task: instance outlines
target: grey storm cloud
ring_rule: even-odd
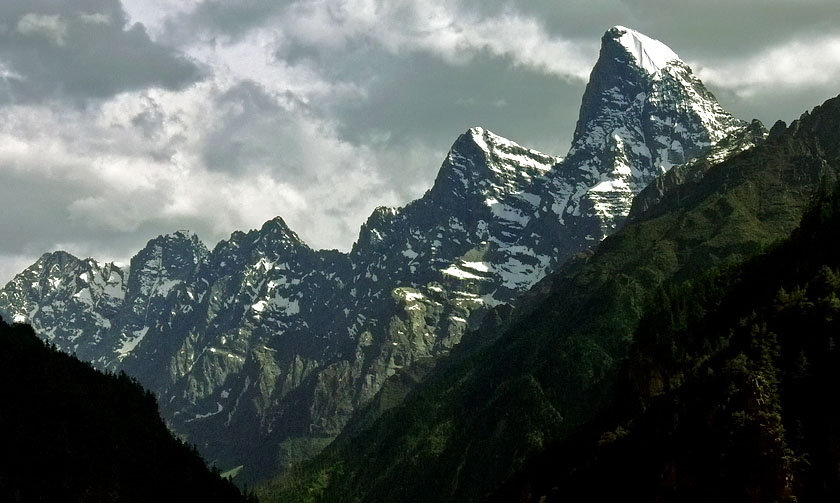
[[[172,33],[187,34],[181,27],[187,27],[192,30],[198,27],[205,27],[212,33],[237,36],[256,26],[265,23],[266,19],[282,11],[296,2],[285,0],[246,0],[233,2],[222,0],[208,0],[200,3],[196,9],[188,14],[182,15],[168,21],[167,30]]]
[[[745,119],[758,118],[769,125],[778,118],[789,121],[840,91],[840,17],[835,0],[714,0],[678,3],[662,0],[399,0],[5,0],[0,3],[0,221],[0,283],[47,251],[62,248],[79,255],[126,260],[156,234],[189,227],[211,245],[238,229],[253,228],[279,214],[314,247],[350,248],[360,225],[375,206],[404,204],[428,190],[451,143],[470,126],[482,126],[528,147],[557,155],[566,154],[589,71],[597,58],[600,35],[614,24],[628,25],[666,43],[689,63],[730,113]]]
[[[20,102],[65,96],[77,99],[109,97],[119,92],[153,86],[177,88],[196,81],[202,73],[198,66],[171,49],[151,41],[142,25],[127,26],[127,17],[118,0],[88,0],[65,2],[42,0],[4,0],[0,5],[0,62],[5,72],[6,100]]]
[[[479,47],[474,55],[457,64],[437,50],[421,44],[393,50],[398,41],[376,35],[388,28],[361,29],[335,41],[353,22],[360,5],[373,9],[383,25],[409,38],[415,26],[416,2],[277,2],[266,0],[229,1],[205,0],[193,10],[170,19],[163,37],[181,43],[198,32],[237,39],[257,27],[271,26],[283,35],[275,54],[280,62],[291,65],[311,64],[328,79],[358,83],[368,90],[369,99],[322,104],[347,125],[343,129],[352,141],[389,134],[395,145],[404,135],[441,145],[443,133],[451,136],[454,132],[438,126],[452,123],[455,130],[479,123],[504,134],[507,128],[515,140],[562,155],[573,130],[584,79],[566,80],[533,66],[518,65],[515,57]],[[698,70],[720,67],[735,68],[751,59],[767,60],[766,49],[800,40],[819,46],[816,36],[840,38],[836,0],[781,1],[723,0],[678,3],[664,0],[535,0],[524,2],[509,0],[465,0],[447,3],[446,9],[454,13],[451,22],[469,25],[512,13],[538,21],[549,36],[562,38],[579,47],[582,54],[594,63],[599,35],[613,24],[625,24],[665,42]],[[731,112],[745,119],[757,118],[770,123],[780,118],[788,121],[837,92],[832,82],[803,82],[780,89],[748,81],[736,82],[709,71],[700,76]],[[324,5],[320,24],[299,24],[299,15],[311,5]],[[543,113],[531,113],[540,98],[551,106]],[[476,96],[464,96],[463,82],[469,78]],[[507,88],[495,93],[490,88],[501,88],[500,80],[507,81]],[[508,107],[491,108],[493,103],[508,102]],[[459,105],[482,102],[472,110]],[[461,40],[461,52],[470,52]]]
[[[244,176],[261,171],[276,171],[280,176],[296,182],[306,182],[304,162],[301,158],[300,145],[297,141],[290,141],[294,136],[297,124],[294,116],[281,106],[258,84],[252,81],[245,81],[226,91],[217,98],[214,107],[219,111],[218,120],[206,137],[203,152],[204,161],[208,169],[234,173]]]
[[[451,65],[427,53],[414,53],[403,56],[380,54],[374,60],[324,61],[324,65],[333,69],[342,65],[342,76],[368,89],[364,98],[331,104],[330,114],[339,118],[342,134],[353,142],[366,143],[372,138],[384,138],[384,142],[397,146],[418,140],[447,150],[457,135],[474,126],[482,126],[510,139],[549,153],[561,153],[567,149],[571,139],[570,133],[584,88],[584,82],[570,82],[527,68],[512,71],[507,60],[480,55],[467,65]],[[412,173],[402,173],[396,165],[392,176],[407,177]]]

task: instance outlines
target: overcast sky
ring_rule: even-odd
[[[377,205],[403,205],[429,189],[445,153],[458,135],[480,124],[521,144],[557,155],[566,154],[588,74],[597,57],[601,34],[619,23],[665,42],[689,63],[730,112],[744,119],[791,120],[840,91],[840,11],[835,0],[708,0],[701,2],[590,0],[461,0],[302,0],[1,0],[0,15],[0,284],[48,251],[63,249],[81,257],[126,261],[154,236],[180,229],[194,230],[210,248],[233,231],[255,228],[278,214],[313,247],[348,250],[364,220]]]

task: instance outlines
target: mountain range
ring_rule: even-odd
[[[475,484],[455,478],[452,493],[431,495],[472,499],[491,489],[467,459],[499,459],[487,471],[491,480],[504,480],[526,457],[592,415],[609,394],[608,375],[626,352],[649,288],[712,263],[748,255],[791,232],[803,212],[807,196],[829,159],[796,144],[790,147],[808,161],[795,176],[780,167],[778,177],[760,181],[722,167],[744,162],[751,150],[760,157],[768,137],[797,138],[798,125],[774,127],[770,135],[759,122],[747,123],[728,114],[682,60],[664,44],[620,25],[606,32],[583,99],[570,151],[562,158],[534,151],[476,126],[458,137],[445,157],[433,186],[421,198],[399,208],[377,208],[363,226],[350,253],[311,249],[278,217],[249,232],[236,232],[209,251],[196,235],[183,230],[152,239],[126,266],[78,258],[61,251],[46,254],[0,290],[0,313],[5,319],[31,324],[42,338],[103,370],[124,371],[155,392],[167,425],[220,467],[243,467],[240,478],[253,482],[308,459],[345,433],[320,459],[329,459],[356,439],[400,419],[407,408],[427,420],[419,437],[431,447],[464,452],[441,465]],[[401,402],[429,378],[446,385],[421,385],[420,397],[432,389],[449,395],[423,414]],[[466,432],[487,432],[495,428],[516,453],[490,440],[474,446]],[[499,423],[502,412],[522,406],[537,418]],[[395,499],[400,495],[375,484],[362,491],[371,499]],[[381,483],[391,483],[415,465],[390,466]],[[572,331],[562,337],[512,336],[513,327],[527,334]],[[378,438],[371,438],[365,452],[386,448]],[[723,192],[744,191],[743,199],[719,196]],[[770,181],[778,193],[750,185]],[[668,224],[684,230],[680,235],[667,234]],[[435,480],[423,470],[417,481]],[[348,488],[337,475],[335,488]],[[508,435],[525,435],[514,444]]]

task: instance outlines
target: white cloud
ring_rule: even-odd
[[[155,43],[149,38],[142,25],[127,25],[119,0],[89,0],[69,2],[56,2],[52,0],[3,0],[0,4],[0,19],[7,19],[13,28],[0,31],[0,63],[22,78],[0,80],[0,104],[8,102],[24,102],[37,103],[44,99],[76,100],[77,105],[86,100],[106,99],[120,92],[158,86],[175,89],[191,84],[204,76],[201,69],[174,48]]]
[[[229,86],[224,82],[207,80],[181,91],[153,90],[123,93],[97,107],[83,110],[42,105],[23,105],[0,108],[0,167],[26,177],[31,184],[56,183],[67,185],[64,221],[56,221],[53,225],[104,233],[134,233],[152,224],[160,233],[183,227],[186,221],[211,245],[235,230],[260,227],[263,222],[280,214],[311,246],[348,249],[356,237],[358,226],[376,205],[397,203],[394,193],[383,186],[378,157],[368,149],[338,140],[330,124],[302,112],[284,109],[282,101],[259,102],[260,107],[241,106],[238,92],[246,99],[272,100],[270,95],[253,86]],[[242,172],[237,165],[210,171],[205,157],[209,144],[227,151],[246,141],[240,161],[247,164]],[[152,125],[137,120],[150,111],[154,111]],[[233,124],[255,124],[241,133]],[[227,115],[238,106],[239,122]],[[150,237],[138,236],[138,247]],[[260,141],[247,145],[255,133]],[[268,148],[267,156],[253,153]]]
[[[770,48],[753,55],[729,61],[715,61],[706,66],[696,64],[697,72],[701,79],[709,83],[732,91],[742,97],[750,97],[767,92],[778,92],[785,89],[796,90],[834,85],[840,80],[840,36],[834,35],[807,40],[792,40]]]
[[[279,16],[286,35],[300,42],[335,50],[356,39],[372,39],[393,53],[424,51],[434,54],[453,64],[465,64],[480,53],[487,53],[497,57],[509,58],[513,64],[552,74],[564,78],[583,80],[587,78],[597,52],[597,43],[568,40],[549,33],[536,18],[509,11],[488,17],[459,7],[456,2],[427,1],[379,2],[374,0],[320,1],[308,1],[296,2]]]
[[[216,77],[236,81],[253,81],[282,98],[281,94],[290,93],[305,103],[313,100],[334,99],[356,99],[363,96],[364,90],[356,85],[335,79],[328,79],[315,68],[305,63],[292,65],[275,57],[278,45],[283,43],[285,36],[283,31],[277,27],[260,27],[252,30],[244,36],[231,40],[218,40],[213,44],[199,43],[182,48],[189,56],[213,68]]]
[[[0,79],[6,80],[13,79],[17,80],[21,80],[24,78],[20,74],[11,69],[6,63],[0,60]]]
[[[79,16],[80,21],[87,24],[93,24],[106,25],[111,24],[113,20],[110,15],[102,13],[80,13]]]
[[[149,31],[153,35],[160,35],[164,29],[165,22],[180,14],[186,14],[195,10],[205,0],[121,0],[121,2],[128,13],[132,23],[142,23]]]
[[[190,14],[201,11],[201,7],[220,23],[238,24],[239,10],[262,10],[262,16],[252,15],[254,25],[232,38],[248,37],[261,30],[274,30],[277,42],[288,41],[332,51],[343,51],[357,42],[364,44],[373,42],[395,54],[417,51],[427,52],[456,65],[467,64],[480,53],[508,59],[514,64],[568,79],[586,80],[597,53],[598,44],[593,40],[584,41],[568,39],[548,31],[538,18],[507,9],[488,16],[459,2],[435,0],[408,0],[396,2],[384,2],[380,0],[302,0],[291,2],[262,2],[247,6],[200,0],[177,2],[173,0],[125,0],[124,4],[132,20],[145,23],[154,35],[163,36],[169,29],[171,38],[182,41],[197,35],[224,42],[222,27],[200,24],[206,17],[191,18]],[[191,21],[200,25],[190,27]],[[167,26],[167,21],[178,20]],[[231,20],[225,19],[224,11]]]
[[[19,20],[17,25],[17,29],[21,34],[28,35],[38,35],[45,38],[54,45],[59,47],[64,46],[68,28],[67,23],[58,15],[41,15],[33,13],[28,13]]]

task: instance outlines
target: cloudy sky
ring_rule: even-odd
[[[729,111],[745,120],[757,117],[769,125],[778,118],[788,121],[840,91],[840,13],[834,0],[712,0],[678,3],[662,0],[473,0],[451,1],[421,0],[2,0],[0,6],[0,282],[4,283],[46,251],[64,249],[81,257],[125,261],[155,235],[181,229],[195,230],[210,247],[237,229],[248,230],[279,214],[313,247],[349,249],[363,221],[376,205],[403,205],[428,189],[451,142],[472,125],[481,125],[529,147],[563,156],[568,148],[586,78],[597,57],[600,35],[613,24],[629,26],[667,43],[690,64]]]

